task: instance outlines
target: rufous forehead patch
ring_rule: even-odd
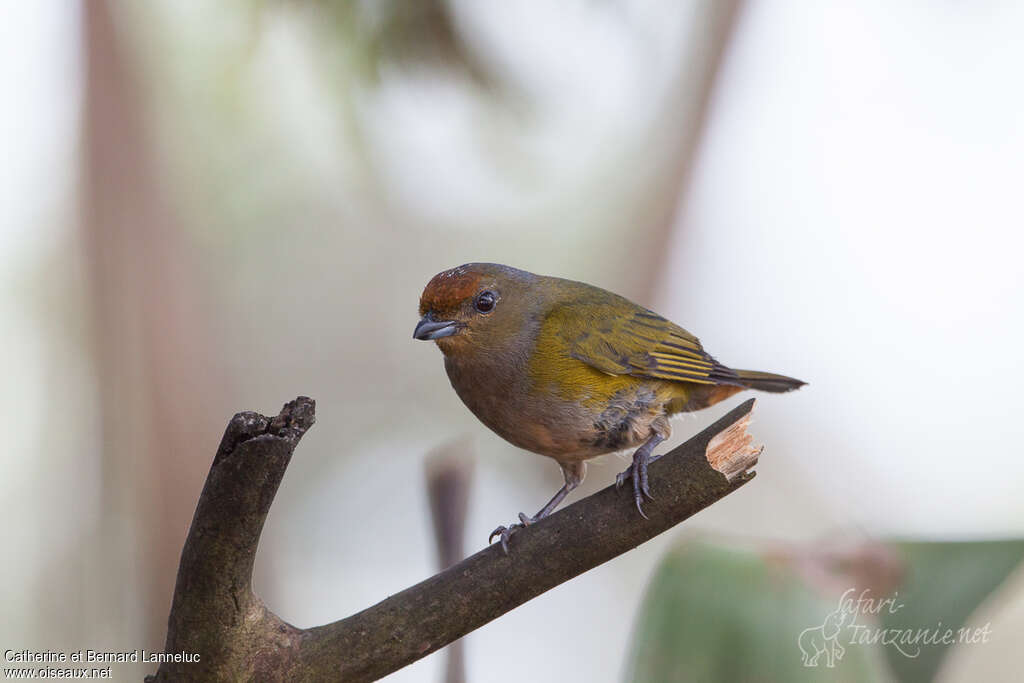
[[[470,268],[467,264],[437,274],[429,282],[423,292],[420,302],[420,315],[424,315],[429,311],[437,312],[450,311],[456,309],[466,300],[477,294],[483,273]]]

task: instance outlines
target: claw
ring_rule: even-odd
[[[650,500],[654,501],[654,497],[651,495],[649,487],[648,469],[646,463],[640,470],[640,488],[643,496]]]
[[[646,447],[641,447],[634,455],[634,461],[627,469],[617,475],[616,480],[616,487],[620,488],[628,478],[632,484],[634,501],[639,514],[645,519],[649,519],[643,510],[642,505],[645,498],[653,502],[654,498],[650,491],[648,472],[648,465],[660,456],[649,456],[650,447]]]
[[[503,525],[496,528],[490,535],[488,541],[489,545],[492,542],[495,536],[499,536],[502,548],[505,555],[508,555],[508,541],[513,529],[517,526],[508,527]]]
[[[498,527],[492,532],[488,538],[489,545],[496,536],[500,537],[500,541],[504,554],[508,555],[508,543],[511,535],[516,529],[524,528],[536,520],[527,516],[523,513],[519,513],[520,523],[515,523],[509,526],[502,525]]]
[[[647,488],[646,475],[646,466],[632,466],[631,478],[634,491],[634,501],[640,515],[646,519],[648,519],[642,508],[643,498]]]

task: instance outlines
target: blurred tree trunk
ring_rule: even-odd
[[[212,351],[199,286],[190,268],[187,239],[177,223],[162,184],[152,142],[146,128],[144,98],[133,73],[128,47],[116,29],[112,4],[107,0],[83,2],[85,76],[82,135],[81,230],[91,289],[93,338],[102,425],[102,536],[110,546],[95,551],[107,553],[105,561],[119,573],[110,579],[122,587],[109,592],[123,600],[122,614],[140,608],[127,588],[134,581],[144,593],[146,636],[136,647],[161,645],[179,555],[208,463],[201,450],[185,444],[216,443],[222,419],[216,408],[222,385]]]
[[[743,0],[703,0],[695,5],[682,57],[659,124],[652,127],[652,138],[644,146],[654,154],[662,154],[666,157],[648,165],[657,175],[648,179],[653,189],[647,196],[648,202],[639,208],[635,224],[647,228],[637,234],[645,239],[639,250],[645,267],[631,269],[640,282],[632,283],[630,291],[639,301],[654,302],[656,290],[667,255],[669,242],[688,190],[711,106],[714,91],[727,50],[742,10]]]

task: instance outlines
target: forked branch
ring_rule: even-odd
[[[546,591],[637,546],[672,527],[750,481],[759,454],[746,430],[754,400],[746,401],[706,429],[650,465],[650,474],[657,498],[645,505],[646,520],[636,513],[631,496],[610,486],[513,535],[508,556],[496,545],[484,549],[428,579],[343,620],[310,629],[295,628],[270,611],[252,591],[251,575],[260,532],[298,440],[314,422],[314,401],[299,396],[272,419],[250,412],[237,414],[229,424],[206,481],[182,554],[164,652],[198,654],[199,661],[163,663],[152,680],[366,681],[377,679],[429,654]]]

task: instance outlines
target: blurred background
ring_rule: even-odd
[[[492,528],[540,507],[562,482],[556,464],[508,445],[477,422],[449,388],[438,349],[411,339],[420,291],[435,272],[469,261],[495,261],[610,288],[681,323],[726,364],[782,372],[811,382],[792,396],[760,396],[751,431],[766,446],[755,481],[669,533],[522,606],[464,639],[469,681],[759,680],[1010,679],[1024,622],[1022,428],[1015,403],[1024,373],[1024,193],[1023,3],[592,0],[505,3],[494,0],[236,0],[214,3],[40,0],[0,8],[0,326],[0,401],[6,445],[0,457],[2,648],[160,650],[180,551],[212,455],[230,415],[245,408],[271,414],[300,393],[317,399],[318,424],[302,441],[271,511],[257,560],[255,589],[284,620],[305,627],[341,618],[433,574],[438,564],[425,482],[425,456],[440,448],[474,454],[465,527],[466,553],[482,548]],[[801,666],[797,637],[821,623],[845,588],[896,589],[919,625],[992,625],[987,643],[931,648],[915,659],[876,645],[850,646],[836,669]],[[439,652],[391,676],[394,681],[441,681],[446,657]],[[628,461],[611,455],[594,465],[576,498],[608,485]],[[676,421],[672,447],[743,399]],[[149,667],[119,666],[114,676],[138,680]]]

